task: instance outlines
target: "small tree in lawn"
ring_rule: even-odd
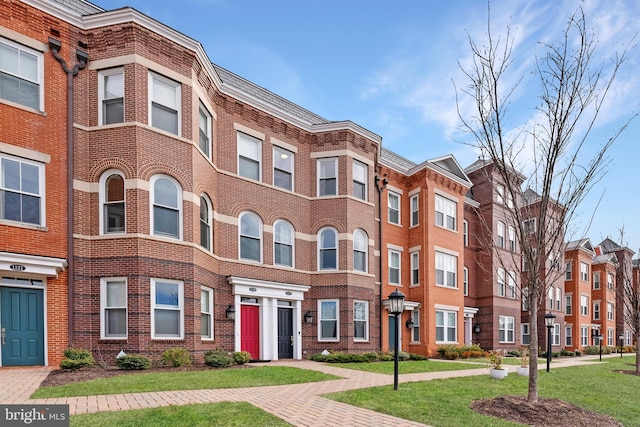
[[[624,53],[614,57],[608,67],[592,64],[597,43],[587,28],[583,11],[579,8],[570,18],[559,42],[540,44],[545,53],[535,61],[535,71],[540,89],[535,115],[524,124],[513,125],[509,121],[512,116],[509,108],[512,98],[523,78],[517,77],[514,84],[508,85],[512,62],[513,37],[508,27],[505,39],[493,37],[489,17],[486,44],[479,44],[468,38],[473,60],[470,66],[460,66],[470,84],[460,91],[471,99],[473,106],[471,117],[464,117],[458,97],[458,112],[463,128],[473,136],[474,142],[469,144],[475,147],[492,166],[507,198],[514,201],[523,200],[525,205],[507,210],[508,220],[514,228],[522,262],[514,262],[513,255],[495,254],[508,257],[498,262],[514,266],[521,279],[521,289],[527,288],[527,294],[523,295],[530,317],[530,368],[528,400],[534,402],[538,400],[538,357],[539,337],[537,325],[538,313],[547,291],[562,273],[560,266],[566,233],[578,206],[606,171],[608,149],[634,116],[625,121],[617,131],[595,149],[589,136],[617,73],[625,59]],[[529,177],[524,180],[525,193],[514,176],[521,175]],[[526,220],[535,220],[534,230]]]

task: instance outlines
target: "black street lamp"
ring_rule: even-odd
[[[552,346],[551,342],[552,336],[552,328],[554,327],[554,323],[556,316],[552,313],[548,313],[544,316],[546,328],[548,332],[547,337],[547,362],[546,371],[549,372],[550,370],[550,366],[552,351]]]
[[[603,335],[600,333],[597,337],[599,341],[599,360],[602,361],[602,347]]]
[[[399,333],[401,332],[399,326],[399,318],[404,309],[404,305],[405,295],[396,289],[388,296],[389,304],[389,314],[396,317],[394,336],[395,334],[394,347],[394,390],[398,390],[398,371],[399,349]]]
[[[620,344],[620,356],[622,359],[623,353],[624,336],[624,334],[619,336]]]

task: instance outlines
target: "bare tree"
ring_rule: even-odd
[[[492,165],[507,197],[515,201],[524,201],[523,205],[508,210],[509,222],[515,227],[517,242],[523,262],[500,261],[516,267],[521,281],[521,288],[529,291],[525,295],[530,321],[530,368],[528,400],[534,402],[538,400],[538,314],[548,290],[563,272],[561,268],[565,234],[578,207],[595,183],[601,179],[608,163],[607,150],[635,116],[631,115],[609,139],[602,142],[589,159],[587,152],[594,152],[590,134],[617,73],[625,60],[625,53],[613,56],[611,64],[594,66],[595,38],[587,29],[583,11],[580,7],[569,19],[561,39],[553,43],[539,43],[545,54],[536,58],[535,72],[540,89],[535,117],[523,125],[510,128],[509,124],[511,99],[523,80],[518,75],[514,84],[508,85],[512,63],[513,37],[508,26],[505,38],[493,38],[489,15],[488,22],[488,41],[480,46],[470,36],[468,41],[474,61],[467,67],[460,66],[470,84],[457,94],[458,113],[464,130],[473,135],[474,143],[468,143],[478,149]],[[474,113],[467,118],[462,113],[459,95],[466,95],[473,101]],[[528,178],[523,181],[513,178],[518,174],[524,176],[525,165]],[[529,219],[535,220],[535,230],[530,227]]]

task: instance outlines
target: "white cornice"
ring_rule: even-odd
[[[0,271],[7,272],[37,275],[51,277],[57,277],[59,272],[64,271],[67,266],[67,260],[63,259],[5,252],[0,252]]]

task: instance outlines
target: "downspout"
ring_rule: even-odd
[[[382,280],[383,267],[382,234],[382,194],[388,183],[387,175],[385,174],[383,178],[378,175],[375,176],[375,183],[379,196],[378,214],[379,218],[379,225],[378,229],[379,237],[378,247],[380,256],[379,261],[379,269],[380,291],[379,301],[380,313],[380,324],[379,322],[380,331],[379,335],[380,339],[380,351],[382,351],[383,345],[383,323],[382,319],[383,299],[383,278]]]
[[[68,151],[67,186],[67,227],[68,297],[68,339],[69,347],[73,347],[73,318],[74,268],[73,237],[74,215],[73,181],[74,175],[74,148],[73,125],[74,104],[73,99],[73,78],[85,67],[88,60],[88,54],[80,49],[75,50],[78,63],[71,68],[68,68],[66,62],[59,54],[62,42],[49,36],[48,40],[49,46],[54,57],[61,65],[68,77],[67,88],[67,147]]]

